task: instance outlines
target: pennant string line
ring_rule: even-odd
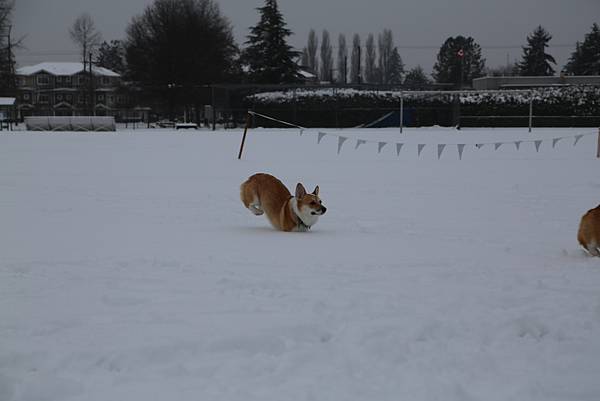
[[[516,140],[497,142],[478,142],[471,144],[480,149],[485,145],[494,145],[494,150],[498,150],[502,145],[511,144],[515,145],[518,151],[522,143],[533,143],[538,153],[542,142],[548,140],[552,140],[552,148],[554,148],[559,141],[565,139],[574,139],[573,147],[584,137],[599,134],[595,132],[582,133],[558,137],[554,137],[546,139]],[[299,129],[301,135],[309,130],[309,128],[294,124],[272,117],[252,111],[248,111],[248,114],[256,116],[288,126]],[[317,143],[320,143],[324,136],[332,136],[338,138],[338,155],[341,150],[343,143],[347,140],[352,138],[346,136],[320,131],[318,131]],[[381,153],[382,149],[389,143],[393,143],[394,141],[387,141],[369,140],[360,138],[356,138],[355,151],[361,145],[368,143],[374,143],[378,144],[378,153]],[[438,159],[446,146],[457,146],[461,160],[464,147],[469,144],[461,143],[444,143],[442,144],[437,144],[438,148]],[[399,156],[400,151],[405,143],[396,143],[396,151]],[[418,153],[419,157],[425,146],[425,144],[418,144]]]

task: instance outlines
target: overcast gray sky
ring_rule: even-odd
[[[318,33],[327,28],[335,44],[340,33],[346,34],[348,43],[354,33],[359,33],[364,42],[369,31],[376,34],[387,28],[392,29],[395,42],[407,67],[421,65],[430,73],[439,47],[447,37],[459,35],[472,36],[482,47],[487,66],[495,67],[520,58],[527,36],[537,25],[541,25],[553,35],[549,52],[556,57],[559,71],[573,50],[576,41],[581,41],[594,22],[600,22],[600,0],[352,0],[279,0],[279,5],[289,28],[295,33],[290,39],[291,45],[300,49],[305,46],[309,30],[314,28]],[[42,61],[77,61],[76,46],[69,40],[68,29],[76,17],[84,12],[90,12],[105,40],[124,39],[126,26],[133,16],[141,13],[154,0],[17,0],[13,21],[16,36],[25,35],[25,49],[17,54],[19,66],[32,64]],[[217,0],[222,12],[230,21],[238,44],[243,44],[249,28],[259,20],[256,8],[264,4],[263,0]]]

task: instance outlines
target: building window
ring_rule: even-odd
[[[101,81],[103,85],[110,85],[110,78],[105,76],[103,76]]]
[[[126,102],[124,102],[124,97],[122,96],[117,96],[117,102],[118,104],[122,104]]]
[[[25,101],[29,101],[30,99],[30,94],[28,93],[24,93],[23,96],[23,100]]]
[[[99,94],[97,97],[98,101],[104,101],[104,96],[103,94]]]
[[[58,85],[58,83],[62,83],[62,78],[61,76],[57,76],[55,79],[55,81]]]
[[[40,85],[48,85],[50,80],[49,81],[49,76],[44,74],[41,74],[37,76],[37,84]]]
[[[38,102],[41,103],[49,103],[49,96],[46,94],[39,94],[38,97]]]
[[[66,96],[66,100],[70,103],[72,102],[73,96],[74,95],[68,94]]]
[[[61,94],[57,94],[56,96],[56,100],[57,102],[61,102],[63,99],[63,95]]]
[[[68,84],[72,83],[71,82],[71,76],[65,76],[64,78],[64,82]]]
[[[112,104],[113,102],[114,104],[114,96],[110,95],[108,95],[108,102]]]

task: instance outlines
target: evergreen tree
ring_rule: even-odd
[[[392,51],[388,65],[387,74],[387,83],[394,85],[398,85],[402,84],[402,82],[404,71],[404,65],[401,58],[396,46]]]
[[[346,39],[344,35],[340,34],[338,38],[337,66],[338,78],[338,82],[345,84],[347,83],[347,59],[348,51],[346,43]]]
[[[97,57],[95,61],[96,65],[102,67],[106,68],[121,74],[125,73],[125,50],[122,42],[118,40],[112,40],[110,43],[104,42],[99,46]]]
[[[554,75],[555,71],[550,64],[556,64],[554,57],[546,53],[545,49],[552,37],[543,27],[538,26],[531,35],[527,37],[528,46],[523,47],[523,53],[522,60],[519,64],[519,75],[524,76],[549,76]]]
[[[598,24],[594,23],[590,33],[586,34],[583,43],[577,42],[575,51],[571,55],[569,60],[565,67],[565,72],[574,75],[600,75],[600,29]]]
[[[352,83],[362,83],[362,63],[361,44],[361,40],[359,34],[354,34],[353,39],[351,56],[351,60],[350,79]]]
[[[472,37],[457,36],[448,38],[441,47],[437,56],[437,60],[433,68],[433,75],[437,83],[451,83],[457,86],[467,85],[471,83],[473,79],[483,75],[486,60],[481,57],[481,47],[476,43]]]
[[[580,73],[583,69],[582,62],[583,57],[582,56],[581,42],[577,41],[576,44],[575,51],[571,55],[567,63],[564,68],[564,72],[568,74],[575,75],[586,75]]]
[[[404,85],[410,88],[422,88],[427,86],[431,84],[431,80],[427,77],[422,67],[420,65],[413,68],[407,73],[404,81]]]
[[[244,52],[243,59],[249,70],[248,75],[251,81],[258,83],[293,83],[299,81],[299,68],[294,59],[300,56],[297,51],[293,51],[285,39],[293,33],[287,28],[283,17],[279,10],[276,0],[265,0],[265,5],[258,9],[260,16],[260,20],[256,26],[252,27],[246,43],[248,45]]]
[[[326,81],[332,82],[333,80],[332,72],[333,66],[333,55],[332,48],[330,40],[329,32],[325,29],[322,34],[322,39],[320,51],[321,63],[320,76],[321,80]]]

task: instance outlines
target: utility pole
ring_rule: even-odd
[[[8,83],[7,87],[11,90],[16,90],[16,81],[14,65],[12,53],[12,39],[11,37],[12,25],[8,25],[6,33],[7,42],[6,51],[7,52],[6,57],[6,68],[5,72],[7,76],[7,81]],[[0,35],[4,33],[0,29]]]
[[[93,76],[92,63],[92,54],[90,51],[89,56],[89,88],[90,110],[90,115],[95,115],[94,88]]]
[[[462,48],[458,50],[457,55],[458,56],[460,60],[459,83],[459,90],[462,90],[463,84],[463,76],[464,62],[464,58],[465,54],[464,49],[462,49]]]
[[[7,44],[7,55],[8,61],[8,71],[11,77],[11,81],[14,77],[14,66],[12,62],[12,54],[11,39],[11,35],[12,25],[8,25]]]

